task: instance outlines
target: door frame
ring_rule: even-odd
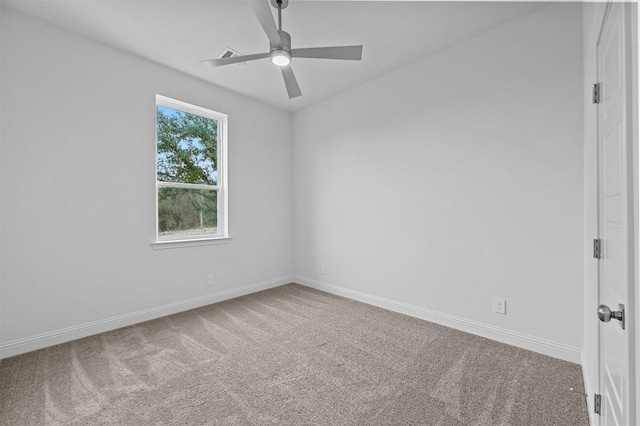
[[[630,408],[633,412],[636,423],[640,420],[640,410],[637,402],[640,397],[640,272],[640,156],[639,136],[640,132],[640,110],[639,106],[640,92],[640,70],[639,65],[640,33],[639,29],[640,17],[640,8],[636,2],[632,6],[632,12],[635,8],[635,13],[632,13],[631,26],[632,33],[631,37],[632,91],[632,115],[633,119],[632,128],[633,132],[632,145],[632,195],[633,221],[632,225],[634,229],[633,258],[633,275],[632,286],[633,316],[630,320],[635,328],[635,402],[635,406]]]

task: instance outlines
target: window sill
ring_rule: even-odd
[[[232,241],[232,237],[213,237],[209,238],[198,238],[175,240],[168,240],[164,241],[162,240],[156,241],[151,243],[152,248],[156,250],[165,249],[170,249],[186,247],[192,247],[210,245],[227,244]]]

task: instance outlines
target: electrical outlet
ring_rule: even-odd
[[[325,273],[326,275],[326,266],[325,264],[321,264],[320,269],[320,273],[324,275]]]
[[[500,314],[506,314],[506,300],[501,298],[494,298],[493,301],[493,311]]]
[[[214,275],[212,274],[208,274],[206,278],[206,282],[207,286],[212,286],[214,283]]]

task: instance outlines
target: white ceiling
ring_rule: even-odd
[[[269,47],[267,38],[248,4],[241,0],[2,0],[2,5],[111,46],[181,71],[217,85],[288,111],[297,111],[352,87],[359,85],[547,5],[547,3],[506,2],[362,1],[326,1],[290,0],[289,6],[282,11],[283,29],[291,34],[293,48],[306,47],[363,44],[363,61],[294,59],[292,65],[303,94],[299,98],[288,99],[280,71],[266,59],[250,62],[242,67],[235,65],[213,68],[202,67],[199,60],[217,58],[227,46],[244,54],[267,52]]]

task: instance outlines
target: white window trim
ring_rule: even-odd
[[[163,241],[163,240],[152,242],[152,248],[156,250],[169,249],[188,247],[195,247],[209,245],[229,244],[233,239],[230,237],[202,237],[198,238],[197,237],[186,239],[176,239]]]
[[[154,249],[163,249],[222,244],[230,243],[232,239],[229,235],[228,216],[228,195],[227,184],[228,180],[227,164],[228,158],[227,154],[228,116],[225,114],[160,95],[156,95],[156,106],[161,106],[213,119],[218,121],[217,174],[217,185],[205,185],[168,182],[159,182],[157,178],[157,145],[155,149],[156,155],[155,179],[156,185],[155,208],[156,215],[155,232],[155,240],[151,244]],[[178,235],[174,238],[159,238],[158,233],[158,187],[172,187],[190,189],[209,189],[217,191],[218,209],[218,215],[217,234]]]

